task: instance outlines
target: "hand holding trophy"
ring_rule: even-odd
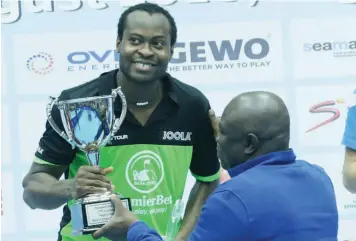
[[[103,169],[96,166],[81,166],[78,170],[77,174],[73,179],[73,185],[71,191],[73,200],[79,199],[79,198],[89,194],[100,193],[105,193],[110,191],[114,189],[112,185],[110,180],[105,176],[113,170],[111,167]]]
[[[92,233],[101,227],[110,220],[114,212],[114,208],[110,199],[112,192],[111,184],[105,175],[105,171],[99,168],[100,157],[99,153],[99,149],[109,143],[114,135],[119,129],[125,118],[127,110],[127,106],[126,99],[120,87],[116,89],[112,90],[112,94],[103,96],[80,98],[60,101],[56,98],[50,97],[50,101],[47,106],[47,112],[48,122],[57,133],[75,148],[76,147],[85,152],[90,166],[82,166],[79,170],[75,181],[77,185],[74,189],[73,197],[75,197],[74,203],[71,208],[72,232],[73,235],[80,235]],[[64,130],[61,130],[55,122],[51,115],[52,109],[55,104],[59,108],[60,114]],[[116,118],[114,112],[114,102],[119,95],[122,105],[120,117]],[[80,185],[81,182],[86,182],[100,183],[99,187],[87,190]],[[130,198],[121,198],[125,207],[131,210]]]

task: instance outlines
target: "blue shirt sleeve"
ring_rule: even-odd
[[[356,150],[356,104],[349,109],[347,117],[346,125],[342,142],[343,145],[352,149]]]
[[[222,240],[227,241],[248,240],[249,216],[246,207],[240,198],[233,192],[226,190],[216,192],[209,197],[206,203],[203,207],[200,217],[196,226],[189,239],[189,241],[211,241]]]
[[[147,226],[144,222],[140,221],[135,223],[129,228],[127,236],[127,241],[163,241],[163,240],[159,234],[154,230]]]
[[[233,193],[225,190],[216,192],[209,197],[202,210],[201,215],[196,226],[188,240],[191,241],[211,241],[222,240],[226,241],[247,240],[249,232],[248,229],[248,214],[245,205],[239,197]],[[162,238],[157,233],[142,222],[137,222],[129,229],[127,239],[129,241],[162,241]]]

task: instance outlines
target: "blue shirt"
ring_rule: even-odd
[[[356,104],[349,109],[347,117],[346,125],[342,142],[343,145],[352,149],[356,150]]]
[[[270,153],[244,163],[230,170],[229,173],[232,179],[220,185],[208,199],[203,207],[201,215],[197,224],[188,241],[255,241],[259,240],[278,241],[336,241],[338,230],[338,215],[335,194],[331,180],[322,168],[302,160],[297,160],[293,150]],[[128,241],[157,241],[162,240],[160,236],[142,222],[137,222],[130,227],[128,234]]]

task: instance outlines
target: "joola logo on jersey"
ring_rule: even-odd
[[[168,140],[185,141],[191,141],[191,138],[192,132],[180,132],[164,131],[163,136],[163,140]]]

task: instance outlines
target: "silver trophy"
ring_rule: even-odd
[[[47,106],[47,110],[48,122],[57,133],[69,143],[71,144],[73,149],[76,147],[85,152],[90,166],[98,166],[100,161],[99,149],[109,143],[114,135],[119,129],[125,118],[127,110],[127,104],[126,99],[120,87],[116,89],[112,90],[112,94],[103,96],[81,98],[59,101],[58,98],[50,97],[50,101]],[[110,220],[115,211],[110,199],[112,192],[109,191],[103,194],[89,194],[76,200],[71,208],[72,234],[77,235],[89,234],[94,232]],[[55,104],[59,109],[64,131],[60,129],[51,116],[51,110]],[[120,118],[116,118],[114,112],[114,104],[118,95],[121,99],[122,107]],[[130,198],[121,198],[122,202],[131,211]]]

